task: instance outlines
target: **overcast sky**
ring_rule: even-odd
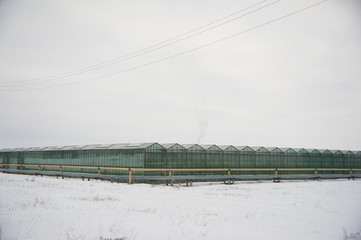
[[[220,144],[361,150],[361,2],[357,0],[330,0],[279,20],[274,20],[319,2],[321,0],[273,1],[254,0],[238,1],[208,0],[195,1],[191,0],[174,1],[164,0],[107,1],[101,0],[65,1],[31,0],[0,0],[0,148],[105,143],[139,142]],[[117,58],[107,66],[101,64]],[[81,69],[88,70],[81,73],[73,72]],[[89,66],[100,67],[90,71]]]

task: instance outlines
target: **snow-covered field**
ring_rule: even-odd
[[[280,183],[266,182],[237,182],[233,185],[225,185],[221,183],[195,183],[193,187],[138,184],[131,185],[97,181],[82,181],[78,179],[60,179],[45,177],[0,174],[0,240],[15,239],[120,239],[137,240],[148,239],[152,240],[173,239],[181,240],[196,239],[285,239],[320,240],[361,239],[361,180],[297,181],[284,181]]]

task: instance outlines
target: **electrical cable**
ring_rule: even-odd
[[[18,91],[23,90],[31,90],[46,89],[66,86],[83,83],[87,82],[120,74],[124,73],[145,67],[177,57],[184,55],[188,53],[196,51],[218,43],[235,37],[249,32],[268,25],[281,20],[309,9],[324,3],[329,0],[323,0],[316,3],[307,6],[298,10],[289,13],[282,16],[258,25],[236,33],[209,43],[205,44],[199,46],[170,56],[153,61],[133,67],[129,68],[119,71],[95,77],[82,80],[75,81],[68,83],[59,84],[51,86],[23,89],[17,89]],[[0,88],[0,90],[5,90],[3,89]]]
[[[185,36],[187,35],[214,24],[256,6],[266,1],[262,1],[235,12],[222,18],[201,26],[172,38],[166,40],[134,52],[100,63],[92,65],[68,72],[60,74],[53,75],[48,77],[28,80],[23,80],[7,82],[0,82],[0,87],[5,87],[15,85],[30,85],[35,83],[51,81],[70,77],[94,70],[106,67],[112,65],[146,54],[174,44],[198,35],[211,30],[218,27],[246,16],[252,13],[259,11],[276,3],[280,1],[280,0],[271,3],[254,10],[248,13],[231,19],[217,25],[211,27],[189,36]]]

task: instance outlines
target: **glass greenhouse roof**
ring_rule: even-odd
[[[146,149],[154,145],[158,145],[158,147],[165,149],[169,149],[175,146],[181,147],[185,149],[193,149],[194,147],[199,148],[204,150],[212,148],[217,149],[224,151],[228,149],[236,150],[241,151],[249,151],[254,152],[259,151],[287,153],[319,153],[342,154],[351,154],[360,155],[361,151],[340,150],[318,149],[291,148],[264,147],[260,146],[255,147],[247,146],[220,145],[208,144],[201,145],[195,144],[187,144],[169,143],[159,144],[155,142],[149,143],[127,143],[105,144],[78,145],[60,146],[33,147],[23,148],[6,148],[0,149],[0,152],[28,152],[51,151],[62,151],[85,150],[114,149]]]

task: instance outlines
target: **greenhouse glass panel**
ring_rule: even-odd
[[[206,168],[224,168],[223,151],[218,147],[214,145],[214,146],[207,148],[205,152],[206,152]]]
[[[236,148],[240,150],[240,168],[255,168],[255,155],[256,153],[251,147],[247,146],[245,147],[238,147]],[[256,172],[250,171],[240,171],[234,174],[254,175]]]
[[[347,151],[345,155],[345,167],[348,168],[352,168],[352,167],[354,163],[354,155],[355,157],[354,153],[350,152],[352,151]]]
[[[352,158],[353,159],[351,164],[350,168],[354,167],[355,168],[361,168],[357,166],[360,166],[360,160],[359,160],[360,158],[356,151],[351,152],[353,153]]]
[[[275,149],[270,149],[269,156],[269,162],[268,167],[273,168],[284,168],[284,155],[281,149],[277,148],[273,148]]]
[[[193,145],[187,149],[187,163],[189,168],[202,169],[204,169],[206,166],[205,160],[206,162],[205,150],[200,146],[196,144],[194,145]],[[191,172],[191,174],[201,175],[205,175],[205,173],[203,172]]]
[[[270,153],[266,148],[262,147],[259,147],[255,148],[256,153],[255,156],[255,168],[269,168],[270,154]],[[275,173],[268,171],[257,171],[258,174],[266,175],[273,174]]]
[[[335,151],[334,152],[334,164],[335,168],[345,168],[345,157],[343,153],[339,150]]]
[[[147,168],[153,168],[157,169],[162,168],[160,169],[166,168],[166,149],[162,146],[156,143],[146,148],[146,157],[145,164]],[[168,173],[159,171],[155,172],[145,172],[145,175],[165,175]]]
[[[5,164],[6,163],[6,159],[5,154],[4,152],[0,152],[0,162],[1,164]]]
[[[284,167],[287,168],[296,168],[298,167],[297,160],[297,153],[294,149],[290,148],[284,152]]]
[[[42,156],[40,152],[25,152],[24,155],[24,164],[39,164],[39,160],[42,159]],[[36,167],[24,167],[24,170],[38,170],[38,168]]]
[[[322,166],[322,156],[320,152],[316,149],[312,149],[314,150],[309,150],[310,154],[309,153],[310,159],[310,163],[309,167],[314,168],[321,168]]]
[[[19,153],[17,152],[9,152],[8,155],[8,163],[11,164],[20,164],[20,162]],[[15,166],[9,166],[9,169],[19,169],[19,167]]]
[[[300,168],[311,168],[310,161],[310,153],[305,149],[300,149],[298,152],[298,157],[297,161],[299,169]],[[313,173],[313,171],[307,172],[302,171],[304,172],[302,173]]]
[[[229,146],[223,150],[224,163],[224,167],[227,168],[239,168],[240,166],[240,153],[238,149],[233,146]]]
[[[291,168],[293,169],[298,167],[298,156],[297,151],[291,148],[288,148],[284,153],[284,168]],[[284,171],[284,173],[283,172],[283,170],[281,174],[301,174],[303,173],[300,171]]]
[[[175,144],[165,148],[167,148],[167,168],[179,169],[183,168],[187,168],[187,152],[185,148],[178,144]],[[187,173],[183,172],[177,172],[179,171],[171,173],[174,175],[183,175]]]
[[[205,150],[206,159],[205,164],[206,168],[224,168],[224,164],[223,153],[222,149],[215,145],[211,145],[213,146],[205,147],[207,146],[202,146]],[[223,172],[221,172],[215,171],[213,172],[207,172],[207,175],[221,175],[225,173]]]
[[[358,151],[356,154],[356,161],[354,166],[351,167],[358,169],[361,169],[361,151]],[[361,170],[357,171],[354,173],[361,173]]]
[[[334,168],[336,167],[336,163],[334,155],[330,150],[325,150],[322,152],[322,156],[321,163],[322,168]],[[338,173],[342,173],[344,172],[336,171],[327,171],[327,173],[331,173],[334,174]]]

